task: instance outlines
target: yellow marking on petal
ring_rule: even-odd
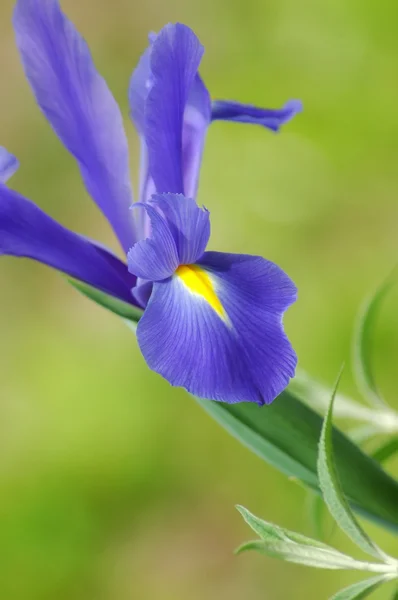
[[[213,283],[207,272],[197,265],[192,264],[190,265],[180,265],[175,272],[175,273],[182,281],[190,291],[203,297],[219,316],[225,321],[227,320],[227,316],[223,307],[214,289]]]

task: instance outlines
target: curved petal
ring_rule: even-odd
[[[0,183],[4,183],[16,172],[19,167],[19,161],[3,147],[0,146]]]
[[[148,149],[150,173],[154,180],[157,192],[184,193],[183,157],[183,145],[182,136],[185,110],[191,90],[194,84],[198,69],[204,50],[198,39],[190,28],[178,23],[166,25],[154,39],[150,54],[150,69],[152,78],[145,104],[145,139]]]
[[[129,271],[138,277],[145,280],[158,281],[168,278],[177,269],[179,262],[176,243],[167,221],[163,215],[161,215],[155,207],[148,203],[135,204],[134,207],[139,207],[145,210],[149,217],[151,225],[151,234],[149,238],[138,242],[129,250],[127,258]]]
[[[130,289],[135,285],[135,278],[127,271],[127,266],[107,250],[68,230],[56,222],[43,212],[34,204],[3,185],[0,185],[0,255],[6,255],[30,258],[50,266],[103,291],[127,302],[134,303]]]
[[[119,109],[103,78],[97,73],[86,43],[60,9],[58,0],[18,0],[15,8],[14,21],[17,43],[26,74],[41,109],[68,150],[75,156],[88,191],[111,224],[125,251],[135,242],[132,216],[129,210],[132,198],[129,176],[127,141]]]
[[[188,264],[196,262],[204,253],[210,237],[210,215],[207,209],[199,207],[194,200],[179,194],[164,194],[153,196],[149,203],[161,210],[165,217],[176,244],[178,254],[179,264]]]
[[[162,375],[173,385],[181,386],[199,397],[231,403],[250,401],[262,404],[271,402],[287,385],[295,370],[297,358],[282,328],[282,312],[296,300],[296,288],[284,272],[274,264],[259,257],[210,252],[205,254],[200,263],[181,269],[170,279],[155,283],[148,305],[138,325],[137,334],[141,351],[150,368]]]
[[[210,225],[209,214],[206,209],[200,209],[194,200],[177,194],[153,195],[150,202],[133,205],[143,208],[149,216],[151,227],[150,237],[137,243],[128,252],[128,264],[130,272],[143,279],[153,281],[160,281],[169,277],[175,272],[179,265],[192,263],[198,260],[204,253],[210,234]]]
[[[298,100],[290,100],[280,109],[263,109],[247,104],[242,104],[231,101],[214,101],[212,104],[212,121],[218,120],[222,120],[261,125],[274,131],[278,131],[282,125],[288,122],[298,113],[302,111],[302,103]]]

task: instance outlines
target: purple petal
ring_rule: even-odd
[[[129,91],[129,101],[132,120],[139,134],[144,135],[146,119],[145,114],[147,97],[152,84],[152,76],[150,63],[151,59],[152,45],[150,45],[141,56],[137,66],[133,72],[130,80]]]
[[[146,280],[155,281],[159,281],[170,277],[179,265],[177,249],[175,241],[168,224],[164,216],[160,214],[156,208],[149,203],[145,203],[134,205],[146,211],[149,217],[151,225],[151,234],[149,238],[138,242],[128,251],[128,265],[129,271],[138,277]]]
[[[184,193],[183,156],[183,143],[182,136],[185,110],[197,73],[204,49],[191,29],[181,24],[168,24],[160,31],[153,43],[150,55],[150,69],[152,77],[152,82],[145,102],[145,139],[148,149],[150,173],[154,180],[157,192]]]
[[[179,264],[190,264],[195,262],[204,254],[210,235],[210,223],[209,210],[200,208],[193,199],[177,194],[154,195],[150,203],[162,211],[166,218],[169,227],[175,241],[178,254]]]
[[[31,258],[65,273],[105,292],[133,304],[131,289],[135,284],[135,278],[127,271],[127,266],[107,250],[72,232],[63,227],[44,213],[34,204],[3,185],[0,185],[0,255],[6,255]]]
[[[137,285],[133,288],[132,292],[133,296],[137,303],[141,308],[145,308],[147,305],[152,292],[153,286],[153,282],[138,278],[137,279]]]
[[[205,139],[208,127],[211,121],[211,103],[209,93],[198,73],[196,77],[190,93],[184,115],[183,136],[183,165],[184,193],[186,197],[196,198],[199,179],[199,175]]]
[[[11,176],[16,172],[19,166],[18,160],[4,148],[0,146],[0,183],[6,183]]]
[[[161,120],[160,127],[150,128],[149,135],[160,135],[161,139],[166,139],[166,144],[176,145],[178,149],[175,156],[173,168],[178,171],[177,177],[180,182],[182,171],[183,190],[186,197],[196,197],[200,167],[205,137],[211,118],[211,104],[209,94],[199,75],[197,73],[187,94],[185,104],[181,108],[183,115],[182,124],[180,114],[176,118],[179,127],[171,134],[175,137],[171,140],[167,122]],[[185,60],[189,60],[189,56],[183,56],[183,60],[172,62],[165,60],[168,54],[172,58],[173,44],[170,48],[161,40],[156,43],[161,45],[159,52],[165,52],[164,62],[165,62],[164,77],[154,79],[151,68],[152,49],[158,37],[155,33],[150,38],[151,43],[142,56],[130,80],[129,97],[132,119],[141,139],[140,202],[148,201],[155,192],[173,191],[164,187],[167,183],[160,182],[161,187],[156,187],[150,169],[146,136],[146,111],[148,94],[153,87],[152,95],[156,97],[152,102],[152,110],[155,110],[158,101],[159,110],[163,111],[163,98],[170,93],[170,84],[179,77],[184,78]],[[151,147],[151,165],[163,164],[164,159],[159,154],[162,150],[155,139]],[[143,211],[140,229],[143,238],[148,236],[150,227],[148,218]],[[195,42],[192,46],[198,43],[192,32],[182,25],[168,25],[169,30],[174,30],[176,41],[180,34],[178,28],[183,28],[189,32]],[[154,147],[156,152],[156,156],[152,159]],[[177,113],[176,105],[173,111]]]
[[[288,122],[298,113],[302,111],[302,105],[301,101],[295,100],[290,100],[280,109],[263,109],[247,104],[242,104],[231,101],[214,101],[212,104],[212,121],[218,120],[222,120],[261,125],[274,131],[278,131],[282,125]]]
[[[128,263],[130,272],[143,279],[153,281],[159,281],[170,277],[180,264],[189,264],[198,260],[203,254],[210,236],[210,225],[209,214],[206,209],[200,209],[194,200],[177,194],[153,195],[150,202],[134,205],[145,210],[150,218],[151,226],[151,232],[148,238],[136,243],[130,250],[128,254]]]
[[[250,401],[260,404],[269,403],[286,387],[295,370],[296,356],[283,330],[282,323],[283,311],[297,299],[295,286],[283,271],[274,264],[259,257],[209,252],[205,254],[200,264],[185,268],[185,272],[178,271],[171,279],[154,284],[151,297],[137,330],[138,342],[149,367],[163,376],[173,385],[181,386],[199,397],[231,403]]]
[[[126,251],[135,240],[132,215],[129,209],[132,199],[128,165],[128,148],[120,111],[103,78],[97,73],[86,43],[60,9],[58,0],[18,0],[14,15],[14,24],[17,42],[26,74],[41,109],[68,150],[75,156],[88,191],[111,224],[123,247]]]

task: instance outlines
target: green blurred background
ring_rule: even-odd
[[[120,321],[76,293],[59,274],[24,260],[3,258],[0,269],[0,597],[9,600],[193,600],[322,599],[359,577],[348,573],[323,573],[250,554],[234,557],[231,550],[251,535],[233,506],[239,502],[266,519],[311,534],[305,491],[253,456],[213,422],[183,391],[173,389],[145,366],[134,337]],[[217,123],[209,130],[198,199],[212,211],[212,249],[261,254],[279,263],[299,286],[299,301],[288,313],[285,324],[304,368],[330,385],[343,359],[349,360],[353,321],[361,299],[385,277],[396,262],[398,215],[398,83],[397,5],[392,2],[261,0],[169,0],[64,0],[63,7],[89,42],[97,64],[122,107],[131,146],[131,169],[137,185],[138,145],[128,117],[127,90],[130,74],[146,44],[147,32],[177,19],[190,25],[207,48],[201,71],[213,97],[229,98],[277,108],[290,98],[302,98],[306,110],[278,136],[256,127]],[[64,224],[117,248],[108,226],[86,194],[73,159],[65,151],[35,105],[18,60],[11,23],[13,1],[0,0],[0,143],[18,156],[22,167],[11,184]],[[385,304],[375,340],[375,361],[379,380],[388,398],[395,403],[398,338],[397,294],[392,294]],[[393,538],[371,525],[367,528],[389,552],[397,551]],[[348,368],[341,388],[347,393],[356,394]],[[343,550],[356,551],[336,532],[331,541]]]

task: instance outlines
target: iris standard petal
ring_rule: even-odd
[[[204,253],[210,236],[210,218],[209,211],[204,208],[200,208],[193,199],[187,198],[181,194],[155,194],[149,203],[154,206],[163,213],[166,218],[169,228],[175,241],[178,255],[179,264],[187,264],[196,262]]]
[[[179,265],[197,261],[203,254],[210,236],[210,223],[208,210],[199,208],[195,201],[178,194],[155,194],[148,203],[135,203],[134,208],[144,209],[150,218],[151,229],[149,237],[135,244],[128,253],[128,264],[130,272],[142,279],[152,281],[158,281],[168,278],[175,272]]]
[[[8,180],[17,170],[19,166],[18,160],[3,147],[0,146],[0,183],[4,183],[8,181]]]
[[[148,149],[150,173],[154,180],[157,192],[184,193],[182,130],[186,105],[197,74],[198,69],[204,50],[198,39],[191,29],[184,25],[178,23],[166,25],[154,39],[150,55],[150,67],[152,80],[146,100],[145,121],[145,138]]]
[[[145,280],[156,281],[162,280],[171,276],[178,266],[179,262],[175,240],[165,217],[151,203],[134,204],[134,209],[139,208],[146,211],[150,219],[151,227],[150,237],[138,242],[129,250],[127,258],[129,271],[138,277]]]
[[[211,120],[211,103],[209,93],[197,72],[187,96],[185,106],[182,106],[183,120],[177,118],[179,129],[175,133],[182,142],[181,156],[177,151],[177,160],[183,161],[174,168],[182,172],[183,188],[186,197],[196,197],[202,155],[207,128]],[[148,148],[146,138],[146,108],[149,91],[156,86],[153,94],[160,98],[168,93],[169,85],[167,78],[154,78],[151,69],[151,58],[152,48],[158,36],[153,33],[150,37],[150,45],[143,54],[131,78],[129,89],[129,99],[132,120],[141,138],[141,153],[140,186],[139,200],[143,202],[149,200],[156,191],[156,186],[150,171]],[[150,228],[147,216],[143,210],[141,217],[139,228],[142,237],[148,237]],[[178,69],[183,70],[184,64],[180,62],[175,62],[175,75],[179,76]],[[161,157],[155,157],[155,166],[158,160],[162,161]],[[159,129],[155,127],[155,134],[159,134]],[[159,187],[158,192],[166,191]],[[172,28],[177,26],[170,25],[166,27]],[[163,42],[162,49],[167,48]],[[164,130],[164,122],[160,123]],[[156,152],[160,151],[156,144]],[[153,154],[153,144],[150,150]],[[161,135],[168,135],[167,131]],[[149,125],[150,134],[151,136],[151,126]],[[167,89],[164,91],[165,84]]]
[[[274,264],[259,257],[206,252],[199,264],[181,267],[172,278],[155,284],[147,307],[137,329],[138,342],[149,367],[163,376],[173,385],[181,386],[199,397],[231,403],[249,401],[262,404],[271,402],[287,385],[295,370],[296,356],[283,330],[282,313],[296,298],[296,288],[284,272]]]
[[[127,266],[107,250],[72,232],[63,227],[43,212],[34,204],[0,183],[0,255],[6,255],[31,258],[63,272],[105,292],[128,302],[134,303],[130,289],[135,285],[135,278],[127,271]]]
[[[184,115],[183,132],[183,169],[184,191],[185,196],[192,198],[196,198],[202,157],[207,129],[211,121],[211,102],[209,93],[199,74],[197,74],[193,85],[190,92]]]
[[[132,214],[129,210],[132,198],[129,176],[127,141],[119,109],[103,78],[96,71],[88,47],[73,25],[61,11],[58,0],[17,0],[14,16],[14,24],[18,46],[26,74],[41,109],[68,150],[75,156],[88,191],[111,224],[125,251],[135,242]]]
[[[225,101],[217,100],[212,103],[212,121],[218,120],[222,120],[261,125],[274,131],[278,131],[282,125],[288,122],[298,113],[302,111],[302,103],[298,100],[290,100],[280,109],[262,109],[249,104],[242,104],[231,101]]]

